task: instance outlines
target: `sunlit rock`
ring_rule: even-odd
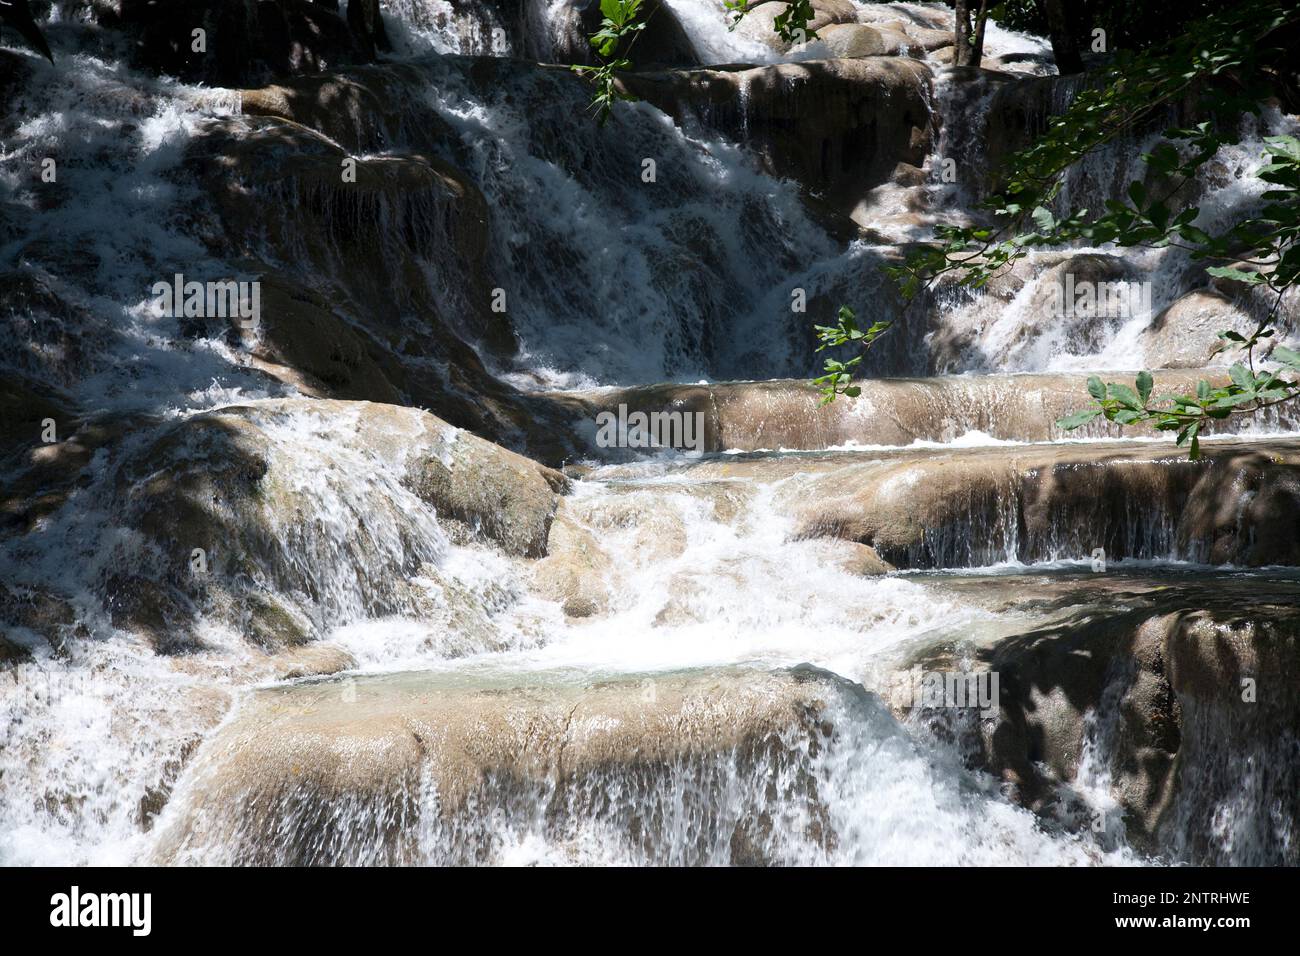
[[[407,586],[426,563],[440,561],[454,528],[463,529],[463,540],[484,540],[513,555],[542,556],[563,477],[417,410],[379,404],[313,402],[268,402],[204,414],[158,429],[154,439],[137,442],[116,471],[114,499],[108,510],[129,531],[119,536],[99,587],[118,626],[143,631],[164,651],[180,650],[199,639],[195,618],[204,613],[227,622],[255,644],[276,648],[302,643],[339,624],[384,614],[419,614],[419,597]],[[369,478],[359,484],[346,476],[357,466],[368,470]]]
[[[733,669],[714,672],[666,673],[604,681],[553,675],[484,674],[481,680],[414,674],[268,690],[254,695],[231,725],[198,756],[187,791],[168,812],[157,853],[160,861],[321,864],[426,862],[499,863],[512,842],[531,833],[579,862],[587,852],[661,863],[771,862],[792,844],[814,856],[835,842],[814,771],[818,752],[835,744],[836,724],[822,716],[832,704],[862,693],[840,679],[809,668],[780,673]],[[599,832],[604,847],[588,842]]]
[[[999,672],[1002,712],[971,735],[976,760],[1002,776],[1018,799],[1050,818],[1099,834],[1105,842],[1122,840],[1172,859],[1201,864],[1294,865],[1297,850],[1290,836],[1300,822],[1294,763],[1285,756],[1295,749],[1300,697],[1296,694],[1299,629],[1294,585],[1283,581],[1265,585],[1222,578],[1181,580],[1088,574],[1056,583],[1011,578],[964,581],[964,587],[1027,594],[1061,613],[1057,620],[979,651],[976,667]],[[1113,810],[1087,808],[1077,793],[1112,787],[1118,801]],[[952,664],[923,653],[916,663],[928,669]],[[1119,608],[1111,614],[1079,613],[1093,606]]]

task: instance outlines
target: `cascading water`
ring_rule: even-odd
[[[494,255],[523,351],[518,361],[528,372],[511,379],[523,383],[533,376],[546,385],[691,379],[720,373],[737,377],[756,360],[779,375],[806,367],[807,346],[793,343],[799,328],[785,303],[773,304],[764,294],[800,283],[800,270],[820,268],[819,259],[836,257],[835,249],[802,208],[795,189],[756,172],[736,148],[713,138],[691,138],[659,112],[643,104],[630,104],[616,131],[598,128],[586,113],[585,89],[557,70],[526,77],[486,96],[469,89],[457,71],[431,62],[428,74],[436,111],[457,130],[469,159],[464,162],[502,222],[492,237]],[[640,179],[647,160],[654,163],[654,181]],[[552,115],[554,123],[538,122],[538,115]]]
[[[1058,110],[1070,93],[1040,39],[991,27],[985,58],[1002,72],[963,82],[944,66],[944,4],[853,4],[858,20],[898,46],[836,76],[853,91],[895,82],[880,100],[850,101],[873,122],[915,95],[926,107],[900,128],[909,156],[844,198],[773,173],[771,131],[813,109],[830,39],[787,50],[729,26],[719,2],[666,0],[701,64],[763,67],[694,71],[693,88],[668,69],[602,127],[588,111],[589,86],[556,61],[573,52],[577,6],[558,0],[401,0],[383,6],[395,52],[327,87],[301,77],[245,93],[156,79],[112,56],[74,20],[52,32],[60,67],[5,47],[0,67],[22,80],[0,95],[2,329],[5,373],[56,409],[57,441],[6,445],[5,523],[0,538],[0,863],[694,863],[1117,864],[1164,861],[1296,862],[1284,764],[1286,707],[1243,722],[1201,688],[1180,686],[1190,774],[1164,816],[1134,820],[1114,700],[1151,676],[1137,650],[1076,699],[1098,702],[1050,729],[1053,741],[1086,724],[1077,767],[1013,769],[1024,792],[1041,770],[1045,800],[1012,792],[996,714],[958,716],[892,694],[912,668],[979,675],[1024,637],[1072,640],[1102,622],[1125,656],[1173,613],[1181,575],[1205,575],[1232,594],[1241,576],[1219,565],[1296,563],[1277,512],[1295,481],[1286,413],[1248,423],[1268,453],[1237,437],[1209,437],[1205,465],[1184,462],[1170,443],[1101,433],[1065,443],[1051,424],[1081,390],[1081,376],[977,376],[868,385],[860,401],[817,413],[813,394],[790,382],[660,386],[645,402],[708,418],[708,454],[593,452],[563,477],[416,411],[355,401],[420,404],[429,377],[516,426],[526,397],[577,415],[574,445],[591,444],[590,411],[652,383],[809,376],[818,365],[809,325],[842,303],[899,325],[873,362],[877,373],[1092,371],[1164,359],[1151,318],[1190,290],[1180,252],[1037,251],[1009,287],[975,298],[949,289],[903,314],[882,269],[940,218],[976,219],[1007,91],[1045,83]],[[287,343],[278,315],[245,334],[159,313],[150,289],[178,273],[198,280],[259,275],[285,284],[278,308],[306,310]],[[1151,279],[1151,307],[1126,323],[1066,323],[1045,312],[1044,297],[1067,263]],[[1295,125],[1274,111],[1223,154],[1200,202],[1207,229],[1259,198],[1260,137]],[[825,176],[874,147],[829,114],[814,117],[802,168]],[[1071,174],[1068,202],[1101,201],[1132,174],[1142,144],[1132,143]],[[518,351],[480,341],[479,307],[499,292]],[[349,158],[393,176],[356,203],[334,178]],[[1263,619],[1286,648],[1294,578],[1268,570],[1279,597]],[[1225,726],[1272,741],[1239,760],[1224,754]],[[32,177],[46,156],[58,160],[57,189]],[[232,208],[253,225],[232,243]],[[422,354],[431,326],[447,355]]]

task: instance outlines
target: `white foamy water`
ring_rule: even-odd
[[[837,567],[842,551],[835,542],[791,542],[791,522],[773,505],[778,486],[721,481],[704,485],[650,468],[645,479],[582,483],[565,503],[566,513],[594,532],[611,559],[609,613],[587,621],[566,619],[553,604],[528,595],[528,577],[515,563],[476,546],[448,545],[434,513],[392,481],[402,464],[364,459],[340,440],[351,428],[341,419],[333,436],[322,431],[327,419],[310,414],[268,419],[274,487],[311,501],[319,519],[300,529],[282,528],[287,575],[331,596],[315,613],[330,625],[321,645],[346,650],[358,675],[417,668],[467,676],[563,671],[594,675],[654,674],[743,663],[770,669],[810,662],[871,685],[911,646],[978,632],[991,637],[1012,625],[960,600],[943,599],[912,580],[863,576]],[[0,701],[9,718],[0,760],[6,834],[0,853],[7,862],[130,862],[153,853],[151,819],[171,788],[198,785],[181,775],[182,764],[246,690],[286,666],[240,645],[238,635],[214,623],[203,631],[204,647],[179,658],[157,656],[135,638],[92,620],[101,637],[62,659],[32,635],[34,662],[0,681]],[[854,691],[826,712],[841,730],[836,747],[812,752],[794,736],[777,764],[740,771],[721,755],[704,764],[710,779],[728,779],[739,803],[719,806],[723,815],[762,791],[769,773],[814,773],[825,780],[823,802],[840,837],[834,852],[802,838],[794,822],[766,849],[782,862],[843,863],[1101,862],[1108,857],[1076,838],[1051,836],[983,779],[911,738],[880,705]],[[558,838],[528,812],[496,818],[501,862],[648,862],[629,849],[617,820],[596,820]],[[401,615],[375,618],[365,614],[415,559],[409,582],[422,596]],[[428,862],[447,858],[448,845],[436,827],[423,835]],[[83,491],[80,528],[92,527],[100,485]],[[696,860],[693,840],[658,849],[668,859]],[[658,790],[627,799],[643,810],[668,796]],[[795,817],[804,811],[797,801],[779,808]]]
[[[619,117],[602,130],[586,114],[586,89],[561,72],[504,82],[507,89],[484,95],[469,87],[458,73],[430,63],[430,96],[437,112],[452,124],[469,154],[468,169],[484,192],[500,225],[491,240],[523,351],[517,362],[530,370],[509,380],[525,386],[538,379],[549,387],[673,379],[695,380],[760,363],[767,368],[806,368],[809,349],[805,330],[790,309],[788,289],[799,284],[817,289],[817,271],[856,259],[855,251],[842,256],[810,218],[793,187],[761,174],[741,151],[715,136],[684,132],[662,113],[644,103],[620,104]],[[554,139],[536,122],[539,112],[566,124],[566,135]],[[641,180],[644,157],[655,157],[660,181],[648,184]]]
[[[498,818],[488,840],[495,845],[490,861],[509,865],[561,865],[726,864],[734,852],[727,836],[747,818],[721,803],[720,819],[711,822],[721,837],[700,847],[697,799],[710,793],[741,795],[797,793],[808,775],[818,780],[819,807],[812,809],[794,798],[770,808],[775,826],[758,843],[767,861],[785,865],[957,866],[1131,864],[1135,859],[1125,851],[1103,852],[1084,840],[1049,835],[1039,828],[1031,815],[1006,803],[991,782],[972,777],[954,761],[923,750],[876,700],[847,692],[837,695],[822,716],[840,730],[833,744],[813,750],[792,735],[786,742],[789,755],[739,770],[725,760],[671,776],[667,783],[636,794],[619,792],[595,813],[559,830],[542,819]],[[618,821],[622,814],[652,811],[660,827],[684,839],[650,851],[630,843]],[[449,842],[446,828],[435,825],[422,833],[423,844],[435,861]],[[836,834],[836,843],[829,848],[813,837],[822,826]]]
[[[187,146],[204,121],[238,112],[237,94],[191,87],[168,80],[150,80],[122,66],[84,54],[65,54],[58,70],[38,58],[32,66],[34,80],[21,91],[0,143],[0,188],[16,208],[28,211],[15,217],[16,230],[0,238],[0,259],[32,281],[47,285],[75,314],[70,328],[49,320],[33,323],[22,310],[7,311],[0,323],[7,334],[30,343],[26,352],[7,352],[4,363],[75,391],[92,408],[159,409],[201,406],[242,393],[253,397],[266,394],[267,383],[245,370],[244,361],[221,338],[185,337],[179,319],[161,316],[153,306],[152,286],[182,271],[202,280],[235,276],[238,271],[211,257],[186,220],[185,207],[199,198],[194,186],[178,172]],[[43,185],[34,173],[48,154],[58,157],[58,185]]]
[[[204,198],[185,168],[185,152],[207,123],[239,114],[235,94],[147,78],[87,54],[61,50],[58,70],[38,60],[0,136],[0,187],[17,229],[0,239],[0,263],[48,286],[73,313],[45,326],[18,310],[4,314],[5,335],[28,346],[2,357],[11,369],[70,389],[88,412],[149,413],[126,440],[96,453],[60,508],[0,542],[3,598],[34,607],[54,595],[52,617],[4,633],[31,658],[0,673],[0,863],[136,863],[158,852],[158,826],[204,790],[193,760],[255,689],[336,670],[355,682],[414,669],[476,680],[580,673],[593,680],[745,666],[766,672],[808,663],[843,677],[817,716],[836,728],[833,743],[814,747],[793,731],[751,766],[722,751],[670,767],[650,785],[615,776],[585,782],[587,799],[611,808],[556,831],[545,818],[558,796],[544,786],[520,802],[487,807],[460,832],[440,828],[427,787],[415,795],[420,863],[452,861],[466,839],[488,842],[494,863],[725,862],[727,840],[700,840],[701,811],[725,834],[753,809],[776,821],[762,849],[777,863],[1030,864],[1138,863],[1121,836],[1061,833],[1010,801],[991,778],[967,768],[956,748],[891,713],[872,693],[918,649],[979,646],[1042,625],[1034,610],[995,613],[931,576],[864,574],[862,546],[839,540],[803,540],[780,496],[797,497],[802,477],[697,476],[679,459],[597,470],[565,498],[561,513],[603,553],[596,613],[575,618],[542,593],[537,564],[468,540],[409,486],[403,442],[370,444],[356,411],[279,411],[260,399],[292,391],[252,372],[246,350],[223,336],[196,335],[149,307],[150,288],[178,271],[206,279],[229,276],[194,220]],[[763,174],[747,147],[687,121],[685,130],[647,103],[620,105],[617,119],[602,130],[586,111],[588,91],[566,71],[504,70],[487,85],[450,54],[548,58],[564,5],[551,0],[525,3],[523,24],[501,20],[497,4],[402,0],[384,5],[401,57],[411,55],[416,89],[453,131],[445,150],[485,194],[490,212],[489,247],[523,351],[501,376],[526,388],[808,374],[815,368],[807,317],[790,312],[790,289],[833,298],[849,288],[883,311],[879,258],[892,247],[832,240],[805,207],[797,186]],[[252,402],[251,427],[225,446],[186,438],[184,464],[220,467],[233,445],[267,473],[254,494],[204,502],[232,534],[248,532],[259,557],[228,584],[230,603],[192,608],[194,620],[152,636],[121,630],[105,607],[106,584],[126,574],[128,592],[175,583],[170,559],[142,534],[129,491],[175,476],[139,456],[201,412]],[[1058,324],[1031,338],[1018,332],[1040,322],[1034,280],[992,315],[954,301],[940,321],[974,329],[964,368],[1026,370],[1134,365],[1149,314],[1082,344]],[[825,55],[817,42],[786,54],[728,27],[720,3],[669,0],[706,63],[771,63]],[[1257,129],[1224,153],[1206,205],[1206,228],[1259,195]],[[1242,793],[1216,811],[1214,841],[1222,860],[1254,859],[1253,812],[1267,786],[1257,765],[1244,767]],[[945,128],[926,172],[957,142],[980,150],[991,101],[958,116],[941,74],[930,99]],[[883,186],[859,222],[892,240],[924,236],[934,217],[907,220],[908,192]],[[230,613],[265,597],[307,636],[279,646],[256,646]],[[1091,735],[1078,788],[1084,805],[1115,818],[1104,726]],[[858,4],[862,22],[940,29],[950,14],[942,4]],[[1044,73],[1045,42],[991,26],[987,52]],[[1019,571],[1010,502],[997,517],[1009,530],[999,552],[968,528],[946,543],[951,554],[1007,556],[1002,569]],[[1157,277],[1156,309],[1180,293],[1173,253],[1130,260]],[[949,442],[915,441],[914,451],[989,449],[1023,443],[969,430]],[[306,809],[381,830],[391,820],[339,801]],[[650,853],[629,837],[638,817],[665,819],[665,840]],[[39,192],[30,173],[48,153],[59,156],[61,192]],[[1109,194],[1097,168],[1070,181],[1072,200]],[[960,215],[978,191],[929,189],[933,201]],[[1156,568],[1175,560],[1163,525],[1144,542]],[[222,863],[238,848],[209,844],[187,859]],[[845,463],[905,448],[845,445]],[[817,815],[795,793],[811,778],[821,791]],[[1200,717],[1206,754],[1219,755],[1211,717]],[[328,862],[368,859],[364,842]],[[657,182],[640,180],[645,157],[657,159]],[[1044,557],[1073,570],[1063,546]],[[819,827],[834,832],[834,844],[808,838]],[[1115,168],[1133,172],[1133,149]],[[142,468],[123,480],[124,460]]]

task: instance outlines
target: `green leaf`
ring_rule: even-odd
[[[1144,408],[1144,404],[1133,390],[1127,386],[1117,383],[1109,383],[1108,388],[1110,398],[1131,410],[1140,411]]]
[[[1271,354],[1272,358],[1300,371],[1300,353],[1297,352],[1287,347],[1278,345],[1274,348]]]
[[[1142,371],[1137,376],[1136,381],[1137,391],[1143,405],[1145,406],[1148,401],[1152,391],[1154,383],[1151,373],[1147,371]]]
[[[1101,413],[1101,409],[1091,409],[1077,412],[1057,420],[1055,424],[1059,428],[1066,430],[1074,430],[1093,420]]]
[[[1219,409],[1228,409],[1240,405],[1249,403],[1255,401],[1258,397],[1256,393],[1252,391],[1250,392],[1243,392],[1217,399],[1213,404],[1212,408]]]
[[[1106,389],[1100,378],[1096,376],[1091,376],[1087,381],[1087,390],[1092,397],[1099,401],[1105,400],[1106,396]]]
[[[1252,272],[1246,272],[1232,267],[1211,267],[1206,269],[1207,274],[1218,277],[1240,282],[1251,285],[1264,284],[1264,277],[1258,273]]]

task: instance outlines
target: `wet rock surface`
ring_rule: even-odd
[[[277,401],[229,408],[146,430],[122,445],[107,482],[109,527],[99,532],[112,547],[94,586],[118,627],[144,634],[161,653],[191,651],[202,645],[194,629],[201,618],[225,620],[255,645],[273,650],[303,644],[348,619],[417,610],[403,585],[448,548],[448,534],[467,542],[482,542],[507,554],[536,558],[545,555],[550,524],[567,481],[563,476],[415,409],[372,404],[317,401]],[[375,481],[364,489],[345,488],[340,475],[363,461],[375,472]]]
[[[632,74],[623,79],[628,90],[670,114],[681,124],[690,119],[732,136],[741,136],[774,175],[791,178],[847,216],[871,188],[889,179],[900,163],[920,166],[928,150],[931,118],[928,104],[930,73],[925,66],[909,59],[872,58],[798,62],[750,69],[736,68]]]
[[[237,719],[207,745],[192,771],[201,781],[182,806],[173,807],[158,849],[161,862],[220,858],[233,863],[397,863],[414,860],[465,863],[493,861],[510,835],[483,825],[494,814],[507,821],[519,813],[558,843],[573,841],[576,856],[583,827],[606,826],[630,842],[623,851],[652,862],[763,862],[761,848],[778,799],[804,803],[812,842],[829,839],[809,758],[835,731],[821,716],[829,699],[856,693],[850,685],[822,671],[802,669],[772,673],[738,670],[602,680],[567,674],[448,676],[413,674],[267,690],[247,700]],[[693,836],[683,844],[669,839],[667,831],[690,819]],[[316,809],[325,804],[348,810],[324,815]],[[294,835],[287,843],[280,835],[289,820]],[[725,790],[738,799],[718,801]]]
[[[0,356],[0,862],[336,863],[1295,863],[1300,449],[1285,409],[1224,425],[1255,434],[1209,438],[1197,463],[1171,444],[1095,422],[1068,442],[1053,422],[1085,403],[1088,371],[1146,365],[1163,393],[1222,379],[1219,330],[1248,330],[1272,304],[1168,251],[1038,250],[976,291],[943,282],[906,306],[885,273],[944,218],[975,221],[1014,151],[1029,143],[1080,87],[1052,71],[1046,42],[999,30],[980,69],[952,70],[951,10],[941,6],[812,0],[817,41],[794,45],[771,34],[784,3],[759,3],[733,33],[720,7],[652,1],[611,121],[593,121],[590,83],[566,65],[592,62],[595,0],[148,2],[62,4],[48,24],[56,66],[24,48],[0,50],[0,136],[7,160],[0,205],[0,335],[17,346]],[[1000,674],[999,706],[987,717],[886,710],[878,670],[911,664]],[[894,325],[865,359],[862,395],[823,407],[809,380],[820,362],[809,326],[833,321],[840,304]],[[701,455],[592,445],[597,415],[619,409],[700,417]],[[256,281],[263,313],[253,325],[159,306],[151,289],[178,275]],[[1290,128],[1272,113],[1186,191],[1214,215],[1249,207],[1260,136]],[[1067,176],[1062,195],[1094,209],[1122,195],[1143,144],[1125,141]],[[1149,311],[1060,313],[1055,296],[1069,283],[1106,284],[1150,283]],[[993,575],[986,566],[1038,562],[1050,568]],[[1298,313],[1281,302],[1281,342]]]
[[[941,588],[994,601],[1002,613],[1030,608],[1050,618],[1036,629],[977,648],[969,667],[998,672],[1002,704],[997,717],[978,725],[973,760],[1000,776],[1017,798],[1045,816],[1057,815],[1171,859],[1213,866],[1231,860],[1259,865],[1295,865],[1295,849],[1288,835],[1300,820],[1294,779],[1300,704],[1295,675],[1300,626],[1295,578],[1268,574],[1234,579],[1206,573],[1147,575],[1136,571],[946,580]],[[1109,821],[1087,811],[1079,819],[1075,787],[1095,786],[1104,778],[1119,801],[1118,819]],[[1232,808],[1244,803],[1269,807],[1268,814],[1240,816]],[[927,669],[952,659],[926,652],[916,662]]]
[[[1295,565],[1296,443],[1284,438],[1267,444],[1226,439],[1207,443],[1198,462],[1168,443],[1038,444],[960,448],[911,448],[780,455],[731,455],[683,463],[680,470],[700,482],[751,481],[775,486],[777,506],[794,520],[797,537],[835,537],[871,545],[888,563],[911,568],[975,567],[1007,561],[1082,560],[1101,547],[1111,558],[1175,559],[1250,566]],[[601,476],[618,479],[629,466],[608,466]]]
[[[866,380],[858,398],[840,397],[831,405],[823,405],[821,392],[808,381],[774,381],[683,385],[660,385],[566,393],[561,397],[594,424],[603,412],[617,416],[620,405],[630,414],[701,416],[701,442],[695,450],[707,452],[744,451],[816,450],[854,445],[909,445],[915,442],[954,442],[976,433],[975,441],[1043,442],[1069,437],[1147,437],[1153,432],[1141,427],[1120,428],[1100,420],[1072,433],[1057,429],[1056,421],[1087,404],[1086,381],[1090,373],[1061,373]],[[1192,390],[1202,377],[1217,385],[1228,381],[1221,369],[1165,372],[1156,378],[1160,389]],[[1245,417],[1222,422],[1223,429],[1252,427],[1251,419]],[[1099,373],[1105,381],[1131,381],[1132,373]],[[618,452],[593,448],[592,454],[610,456]]]

